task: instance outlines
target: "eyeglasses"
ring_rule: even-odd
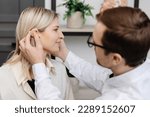
[[[99,47],[103,49],[110,50],[110,49],[104,46],[96,44],[95,42],[94,44],[92,37],[93,39],[92,35],[90,35],[87,41],[87,43],[90,48],[94,46],[95,46]]]

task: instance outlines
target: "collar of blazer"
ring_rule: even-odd
[[[13,65],[11,65],[11,69],[13,72],[15,76],[17,84],[19,85],[17,86],[22,85],[23,88],[26,93],[34,99],[36,99],[36,96],[29,85],[27,81],[28,81],[28,79],[26,75],[25,75],[23,71],[21,62],[19,62]]]

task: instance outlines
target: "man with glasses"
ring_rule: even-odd
[[[104,12],[97,15],[97,22],[94,28],[93,34],[88,40],[87,42],[90,47],[94,46],[96,56],[98,65],[93,65],[80,58],[66,48],[63,39],[60,46],[60,52],[54,54],[62,59],[69,70],[76,78],[82,81],[86,84],[93,89],[97,90],[101,95],[95,99],[109,99],[113,100],[120,99],[150,99],[150,95],[149,91],[150,87],[150,60],[146,58],[150,47],[150,21],[148,17],[144,12],[139,9],[136,9],[128,7],[117,7],[119,8],[114,8],[106,10]],[[59,90],[52,91],[53,87],[50,81],[50,77],[45,69],[44,64],[41,60],[34,58],[36,64],[33,65],[33,70],[35,75],[36,83],[36,93],[38,99],[51,99],[52,96],[58,97],[55,99],[61,99],[58,94],[57,96],[55,94]],[[24,47],[22,50],[27,57],[29,58],[36,54],[31,51],[30,47],[26,48]],[[37,73],[36,69],[39,68],[44,71],[42,75]],[[43,53],[38,53],[42,49],[37,47],[31,47],[37,50],[38,55]],[[37,45],[41,45],[37,38],[35,39]]]

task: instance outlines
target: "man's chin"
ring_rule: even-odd
[[[97,64],[103,67],[105,67],[105,66],[101,64],[98,60],[96,60]]]
[[[99,61],[96,59],[97,64],[101,65]]]

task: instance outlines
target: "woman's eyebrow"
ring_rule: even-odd
[[[52,26],[55,28],[59,28],[59,26],[55,25],[56,26]]]

